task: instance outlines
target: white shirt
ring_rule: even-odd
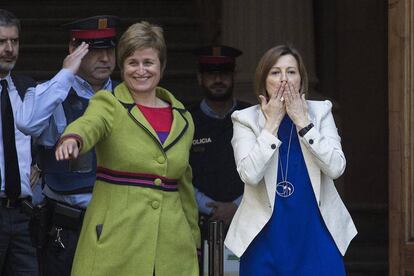
[[[32,193],[30,185],[30,178],[31,154],[31,137],[24,134],[16,127],[16,119],[15,122],[15,135],[16,147],[18,159],[20,173],[21,183],[21,193],[20,198],[32,196]],[[16,118],[16,112],[20,107],[22,105],[22,101],[17,91],[15,86],[9,73],[4,79],[8,82],[8,90],[11,103],[13,111],[14,118]],[[0,129],[0,160],[1,182],[1,188],[0,197],[6,197],[4,192],[5,188],[5,183],[4,166],[5,162],[4,157],[3,142],[3,138],[2,127]],[[0,116],[0,126],[1,126],[2,122],[1,113]]]

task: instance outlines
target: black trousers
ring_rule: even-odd
[[[42,276],[70,276],[74,257],[82,225],[84,210],[81,210],[75,207],[46,198],[46,209],[50,216],[50,220],[48,229],[46,245],[41,250],[40,267]]]
[[[27,215],[22,213],[20,208],[7,208],[0,205],[0,276],[38,276],[38,266],[36,256],[36,251],[31,242],[29,232],[29,218]]]
[[[41,254],[41,265],[42,276],[70,276],[75,252],[80,233],[80,230],[74,230],[57,226],[52,226],[51,234],[47,243]]]

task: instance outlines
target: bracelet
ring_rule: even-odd
[[[300,137],[303,137],[310,129],[314,127],[314,125],[315,124],[311,123],[310,124],[299,130],[298,133]]]

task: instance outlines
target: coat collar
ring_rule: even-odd
[[[155,131],[135,103],[129,90],[124,83],[117,86],[114,92],[115,97],[127,108],[130,116],[138,126],[144,129],[148,135],[150,135],[155,142],[165,151],[169,150],[173,145],[177,143],[187,130],[189,126],[189,122],[183,114],[187,112],[182,103],[177,100],[170,92],[163,88],[159,87],[156,88],[156,96],[170,104],[172,108],[173,119],[170,132],[163,145],[161,143]]]

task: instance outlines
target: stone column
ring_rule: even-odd
[[[222,1],[222,23],[221,40],[223,44],[235,47],[241,49],[244,53],[238,60],[237,70],[238,74],[235,89],[238,97],[253,102],[256,100],[252,89],[254,73],[257,63],[266,50],[279,44],[286,43],[290,43],[299,49],[304,58],[310,76],[311,87],[316,83],[314,53],[314,44],[313,1],[309,0],[291,0],[287,1],[283,0],[245,0],[241,1],[235,0]]]

